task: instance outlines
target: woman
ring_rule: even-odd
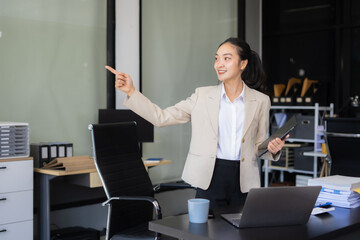
[[[214,67],[221,84],[216,86],[200,87],[189,98],[163,110],[135,89],[131,77],[127,74],[119,72],[106,65],[106,68],[116,75],[115,87],[128,95],[125,104],[130,109],[150,122],[159,127],[183,123],[191,121],[192,127],[192,134],[189,152],[187,157],[182,176],[183,180],[197,188],[196,197],[206,198],[210,200],[210,209],[220,206],[241,204],[244,200],[249,189],[260,187],[259,168],[257,158],[257,148],[266,138],[268,127],[270,100],[268,96],[256,90],[262,88],[265,76],[259,57],[256,52],[252,51],[247,43],[237,38],[229,38],[218,47],[215,57]],[[268,146],[268,152],[262,158],[273,160],[278,160],[285,141],[278,138],[270,142]]]

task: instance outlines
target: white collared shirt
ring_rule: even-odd
[[[244,94],[245,85],[243,81],[243,89],[240,95],[232,103],[229,99],[226,94],[223,82],[222,84],[221,97],[220,104],[218,130],[219,130],[218,137],[218,141],[217,158],[225,159],[230,160],[240,160],[241,152],[241,139],[243,130],[245,109]]]

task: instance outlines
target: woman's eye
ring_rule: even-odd
[[[225,60],[229,60],[230,58],[229,57],[225,57]]]

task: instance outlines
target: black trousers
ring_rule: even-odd
[[[205,190],[197,188],[196,194],[196,198],[204,198],[210,200],[210,210],[218,207],[234,205],[240,205],[244,204],[247,194],[240,191],[240,162],[221,159],[217,158],[212,179],[209,188]]]

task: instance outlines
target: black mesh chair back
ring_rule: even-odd
[[[93,150],[95,163],[108,199],[121,196],[146,196],[153,197],[154,195],[152,184],[141,158],[137,135],[136,122],[127,122],[125,123],[95,124],[89,126],[92,133]],[[107,229],[107,238],[111,238],[114,234],[141,224],[145,224],[153,218],[153,209],[150,203],[142,201],[121,200],[112,202],[109,206]]]
[[[358,158],[358,152],[357,152],[360,148],[360,119],[344,118],[326,118],[327,130],[325,134],[326,140],[331,161],[330,175],[344,175],[349,176],[360,177],[360,162]]]

